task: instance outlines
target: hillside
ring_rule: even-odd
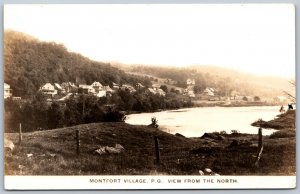
[[[253,166],[257,149],[257,135],[237,134],[222,134],[223,138],[218,140],[209,138],[186,138],[179,135],[174,135],[163,132],[155,128],[144,126],[135,126],[123,123],[93,123],[51,130],[24,133],[22,143],[18,145],[18,133],[5,133],[4,137],[14,143],[15,147],[12,152],[8,150],[5,153],[5,175],[159,175],[199,175],[199,170],[209,168],[221,175],[295,175],[295,136],[289,137],[274,138],[264,137],[264,148],[259,168]],[[120,144],[125,149],[120,153],[108,153],[100,155],[94,151],[104,146],[114,147],[116,144]],[[155,155],[154,136],[158,136],[160,152],[160,165],[155,165]],[[76,130],[80,131],[80,155],[76,155]],[[242,142],[241,146],[230,146],[235,141]],[[244,147],[242,143],[246,143]]]
[[[60,83],[70,81],[79,84],[90,84],[95,81],[98,81],[105,85],[112,84],[112,82],[119,83],[133,83],[140,82],[148,86],[150,82],[147,78],[129,75],[123,71],[106,63],[93,61],[79,54],[75,53],[69,52],[65,46],[63,45],[52,42],[43,42],[31,36],[18,32],[9,30],[4,32],[4,81],[10,85],[13,90],[14,97],[15,96],[27,97],[36,93],[40,86],[48,82],[53,83],[55,82]]]
[[[290,80],[283,78],[277,77],[263,76],[259,76],[248,73],[241,72],[236,70],[221,67],[201,65],[196,65],[180,68],[179,67],[146,65],[126,65],[118,63],[112,65],[124,70],[125,72],[129,72],[138,74],[142,75],[147,74],[148,76],[152,75],[152,76],[161,78],[174,80],[178,82],[178,86],[184,87],[186,79],[190,78],[195,79],[197,86],[198,84],[202,90],[206,87],[213,87],[217,88],[222,91],[223,95],[227,95],[232,91],[237,91],[245,95],[254,95],[267,97],[272,98],[279,95],[283,95],[283,91],[287,91],[292,94],[295,93],[294,89],[289,82]]]

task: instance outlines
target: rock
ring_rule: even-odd
[[[201,170],[199,170],[199,174],[202,176],[204,176],[205,175],[203,171]]]
[[[107,154],[118,154],[124,151],[125,149],[122,145],[118,144],[116,144],[115,147],[103,146],[102,146],[96,150],[95,151],[96,153],[100,155]]]
[[[105,147],[100,147],[99,149],[95,150],[96,153],[100,155],[106,154]]]
[[[124,147],[122,145],[118,144],[117,145],[116,143],[115,148],[120,150],[124,150]]]
[[[204,133],[204,135],[200,138],[204,139],[202,138],[207,138],[217,140],[223,140],[226,138],[218,134],[210,133]]]
[[[111,135],[115,137],[116,135],[117,134],[113,134]]]
[[[204,169],[205,174],[211,174],[213,171],[211,169],[207,168]]]
[[[116,154],[121,153],[121,150],[119,149],[117,149],[113,147],[106,146],[105,149],[106,152],[110,154]]]
[[[5,138],[4,141],[4,148],[8,150],[13,151],[14,147],[14,146],[13,142]]]
[[[176,133],[175,136],[180,137],[184,137],[185,139],[185,136],[179,133]]]

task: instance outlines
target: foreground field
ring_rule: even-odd
[[[123,123],[94,123],[46,131],[40,131],[29,133],[24,133],[22,143],[18,145],[18,134],[15,133],[5,134],[6,139],[13,141],[15,147],[13,151],[6,151],[5,156],[5,174],[8,175],[150,175],[162,174],[167,175],[199,175],[199,171],[208,168],[221,175],[295,175],[296,167],[296,158],[295,154],[296,144],[295,133],[288,137],[284,135],[272,137],[267,136],[263,138],[264,150],[258,167],[254,166],[257,149],[257,135],[251,135],[235,133],[233,134],[222,134],[221,139],[208,137],[204,138],[197,137],[193,138],[186,138],[182,136],[169,134],[147,126],[135,126]],[[108,153],[100,155],[94,151],[103,146],[114,147],[117,143],[125,148],[121,153]],[[160,165],[155,164],[155,157],[154,136],[158,136],[160,151]],[[80,154],[76,155],[76,130],[80,130]],[[219,134],[215,134],[219,138]]]

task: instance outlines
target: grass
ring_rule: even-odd
[[[284,113],[277,116],[278,117],[270,121],[264,121],[260,119],[252,124],[254,126],[265,128],[280,129],[278,130],[284,129],[295,128],[296,124],[295,121],[296,115],[296,111],[294,110],[288,110],[288,111]]]
[[[184,138],[169,134],[154,128],[143,126],[135,126],[124,123],[92,123],[65,128],[27,133],[23,133],[23,140],[22,144],[18,145],[18,134],[14,133],[5,133],[5,138],[12,140],[16,144],[14,150],[10,153],[9,151],[5,152],[5,174],[8,175],[144,175],[155,174],[178,175],[198,175],[198,170],[206,168],[211,168],[214,172],[224,175],[294,175],[296,170],[296,165],[295,148],[296,142],[295,137],[269,138],[264,136],[264,149],[259,169],[253,166],[257,149],[256,145],[258,136],[245,134],[234,135],[230,134],[222,134],[226,139],[219,141],[209,139],[193,138]],[[118,154],[98,155],[93,152],[100,146],[113,146],[118,143],[122,145],[125,149],[124,153]],[[153,136],[158,136],[159,140],[161,161],[161,165],[155,165],[154,140]],[[252,142],[254,146],[229,148],[228,147],[233,140],[246,140]],[[81,154],[76,156],[76,150],[75,131],[80,130],[80,148]],[[33,154],[29,158],[28,154]]]
[[[287,130],[283,130],[277,131],[275,132],[270,135],[270,138],[280,138],[295,137],[296,135],[296,130],[294,129],[285,129]]]

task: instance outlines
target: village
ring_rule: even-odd
[[[47,97],[47,101],[50,102],[55,101],[59,102],[63,102],[69,98],[73,93],[74,95],[81,94],[92,95],[99,98],[104,97],[110,97],[119,90],[128,91],[132,94],[138,91],[146,94],[147,95],[157,95],[165,97],[170,93],[179,97],[188,98],[195,102],[206,102],[211,103],[223,101],[226,104],[230,104],[233,102],[262,102],[282,104],[288,102],[287,97],[283,96],[276,96],[272,98],[265,98],[258,96],[254,96],[244,95],[239,92],[234,90],[230,94],[225,96],[220,95],[218,89],[211,87],[207,87],[200,93],[195,93],[194,87],[196,86],[195,79],[186,79],[186,88],[182,88],[174,86],[175,81],[167,79],[168,80],[163,79],[156,82],[152,84],[152,87],[147,87],[140,83],[136,83],[135,85],[127,84],[118,84],[113,82],[109,85],[104,85],[97,81],[94,81],[91,85],[83,84],[76,84],[72,82],[54,83],[46,83],[39,88],[39,92],[43,93]],[[13,95],[13,91],[8,83],[4,83],[4,99],[11,98],[14,100],[19,100],[22,98]]]

